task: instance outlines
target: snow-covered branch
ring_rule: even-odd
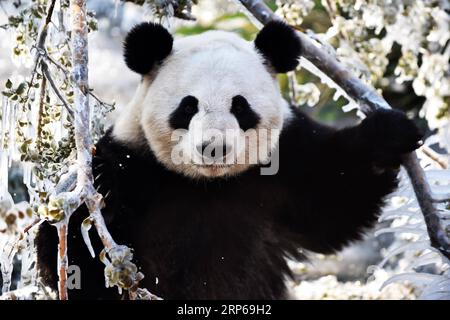
[[[156,298],[144,289],[138,289],[138,283],[144,276],[137,271],[137,267],[131,262],[132,258],[131,250],[125,246],[116,244],[108,230],[100,211],[103,201],[102,196],[95,190],[92,169],[92,155],[94,148],[91,140],[90,127],[90,114],[88,72],[88,28],[86,16],[86,0],[71,0],[70,5],[72,33],[72,77],[74,84],[74,108],[75,112],[74,131],[77,154],[77,181],[75,190],[66,194],[66,199],[70,207],[71,199],[80,199],[76,206],[72,208],[66,206],[66,217],[57,224],[58,232],[60,239],[60,253],[58,257],[59,283],[60,299],[67,298],[67,289],[65,283],[67,272],[67,254],[64,240],[67,236],[67,227],[71,212],[84,201],[90,213],[90,217],[86,220],[86,224],[93,223],[105,248],[101,255],[101,259],[106,264],[107,285],[117,285],[121,289],[128,289],[130,298]],[[93,253],[87,233],[83,234],[92,255]]]
[[[28,147],[34,139],[25,140],[27,135],[21,133],[26,143],[21,149],[24,154],[20,160],[31,162],[30,165],[44,169],[42,154],[48,155],[48,148],[55,144],[52,134],[53,128],[47,127],[53,106],[51,98],[55,97],[62,105],[70,122],[68,126],[68,148],[70,152],[63,157],[66,161],[67,170],[64,174],[51,181],[47,180],[48,176],[42,176],[37,179],[40,185],[35,188],[40,191],[39,196],[31,185],[31,172],[26,174],[24,179],[28,189],[33,195],[30,203],[36,204],[37,216],[28,229],[24,230],[21,234],[27,233],[29,229],[47,219],[56,227],[59,239],[58,252],[58,293],[61,300],[68,299],[67,284],[68,255],[67,248],[68,227],[71,216],[81,205],[85,204],[91,214],[82,224],[82,235],[90,252],[94,256],[88,233],[90,226],[94,225],[104,246],[100,258],[105,264],[106,282],[108,286],[118,286],[120,290],[127,289],[130,299],[156,299],[147,290],[137,287],[144,276],[138,270],[132,261],[133,255],[130,248],[116,244],[109,232],[100,211],[103,204],[102,196],[96,191],[92,174],[92,154],[95,149],[93,138],[97,132],[91,126],[93,120],[90,108],[89,97],[95,99],[99,107],[112,106],[99,99],[88,86],[88,29],[89,21],[86,9],[86,0],[74,0],[60,5],[59,10],[69,9],[70,18],[71,42],[64,40],[62,44],[66,53],[70,53],[66,58],[52,58],[55,52],[48,44],[47,38],[52,38],[52,27],[57,27],[52,22],[57,1],[52,0],[45,3],[39,3],[34,7],[26,9],[19,14],[19,20],[30,12],[40,12],[36,15],[34,40],[29,46],[33,55],[32,70],[29,81],[14,89],[10,80],[6,83],[7,96],[19,100],[25,112],[29,112],[36,92],[38,97],[37,140],[34,147]],[[8,268],[8,277],[4,277],[4,282],[10,278],[12,267],[12,258],[2,265]],[[53,113],[50,122],[65,121],[58,109],[56,117]],[[8,139],[14,141],[14,127],[8,127],[12,138]],[[17,245],[13,245],[9,257],[14,257]],[[64,76],[62,85],[58,80],[58,72]],[[76,160],[70,155],[72,150],[76,151]],[[59,21],[62,30],[66,30],[63,21]],[[7,147],[12,150],[16,144],[11,144]],[[54,158],[59,164],[63,161],[59,158]]]
[[[339,86],[350,98],[356,102],[364,113],[369,113],[379,108],[391,108],[387,102],[371,87],[365,84],[340,63],[335,57],[330,54],[308,36],[301,32],[297,32],[303,46],[303,58],[310,62]],[[446,257],[450,258],[450,241],[444,229],[441,225],[439,216],[434,204],[434,200],[431,195],[430,187],[427,181],[423,170],[420,165],[417,157],[414,152],[403,157],[403,164],[408,173],[420,207],[424,216],[431,245],[440,251]],[[260,22],[264,24],[272,20],[280,18],[261,0],[239,0],[242,5]]]

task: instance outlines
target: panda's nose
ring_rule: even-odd
[[[225,143],[221,144],[217,144],[209,143],[205,142],[207,143],[203,143],[196,146],[197,151],[203,158],[208,159],[215,161],[218,161],[224,159],[232,150],[232,146],[229,145]]]

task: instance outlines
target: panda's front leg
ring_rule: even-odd
[[[340,249],[351,241],[360,239],[363,232],[374,225],[384,203],[385,197],[396,189],[397,183],[397,173],[403,155],[416,149],[420,144],[422,136],[416,125],[402,113],[394,110],[379,110],[370,115],[358,125],[353,127],[325,132],[316,142],[317,146],[308,165],[309,170],[291,183],[290,188],[294,192],[291,196],[289,208],[282,216],[284,230],[292,234],[292,239],[302,247],[316,252],[329,253]],[[308,186],[299,189],[299,180]]]

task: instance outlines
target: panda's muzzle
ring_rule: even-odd
[[[224,143],[219,144],[213,143],[204,142],[196,146],[197,153],[200,155],[203,160],[209,163],[211,162],[215,163],[216,162],[223,162],[226,158],[231,153],[233,149],[231,145]]]

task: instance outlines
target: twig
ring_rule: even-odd
[[[429,147],[424,145],[420,149],[426,156],[435,162],[443,169],[448,169],[448,165],[446,161],[442,159],[442,157],[436,152]]]
[[[296,104],[297,98],[295,88],[295,81],[296,81],[294,72],[290,72],[292,73],[288,74],[288,81],[290,89],[289,92],[289,98],[290,102],[292,105]]]
[[[49,61],[56,66],[59,70],[63,72],[66,77],[67,78],[68,78],[69,72],[67,69],[58,62],[51,57],[46,50],[43,54],[48,61]]]
[[[45,220],[39,219],[41,218],[37,218],[34,220],[28,225],[23,229],[23,233],[25,234],[29,232],[29,230],[33,228],[35,226],[40,224]]]
[[[74,118],[74,113],[73,111],[64,97],[59,90],[54,81],[49,71],[47,63],[43,60],[41,60],[41,69],[44,75],[44,76],[48,81],[54,92],[64,106],[71,120],[75,119]]]
[[[105,102],[102,100],[96,95],[91,91],[93,90],[89,90],[89,95],[91,95],[99,104],[107,106],[111,108],[114,107],[115,103],[109,103]]]
[[[67,289],[67,270],[68,266],[67,247],[67,238],[68,220],[65,219],[57,225],[58,237],[59,241],[58,248],[58,274],[59,278],[58,283],[58,291],[60,300],[68,300]]]
[[[37,52],[34,58],[34,65],[30,81],[27,90],[25,104],[28,102],[28,97],[30,96],[30,92],[36,73],[39,62],[41,57],[40,50],[45,50],[45,43],[48,33],[48,26],[51,21],[51,19],[55,6],[56,0],[52,0],[48,8],[47,13],[44,24],[42,25],[41,30],[37,36],[36,47]]]
[[[38,122],[37,133],[37,146],[39,154],[41,151],[42,143],[42,133],[43,125],[44,125],[42,120],[44,115],[44,110],[46,94],[46,85],[47,81],[46,77],[43,77],[41,81],[39,100]]]
[[[353,99],[359,104],[363,112],[369,113],[380,108],[391,108],[387,102],[372,88],[368,86],[356,77],[332,56],[322,49],[313,41],[308,36],[301,32],[297,32],[302,43],[303,51],[302,56],[313,64],[323,72],[337,84]],[[424,172],[420,165],[415,153],[411,153],[403,156],[403,165],[408,173],[420,207],[424,216],[429,237],[432,246],[437,249],[446,257],[450,259],[450,240],[447,236],[440,223],[438,212],[434,206],[429,185],[425,178]],[[258,20],[262,23],[265,24],[272,20],[279,20],[272,10],[261,0],[239,0],[244,7]]]

